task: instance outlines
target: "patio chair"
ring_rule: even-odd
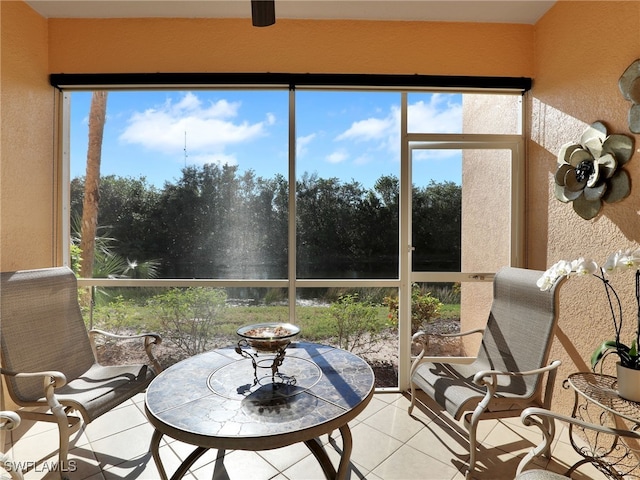
[[[40,269],[1,273],[0,278],[0,336],[2,368],[0,372],[5,377],[10,397],[19,407],[42,407],[18,410],[22,419],[56,422],[59,430],[59,467],[61,475],[68,469],[67,459],[70,436],[80,429],[82,421],[89,423],[146,388],[152,378],[162,370],[152,353],[152,346],[160,343],[160,337],[154,333],[129,336],[111,335],[98,330],[87,331],[79,308],[77,282],[74,273],[66,267]],[[96,361],[95,334],[101,334],[116,338],[141,338],[149,360],[149,365],[103,366]],[[78,411],[81,417],[71,414]]]
[[[620,428],[604,425],[598,425],[579,419],[540,408],[532,407],[524,410],[520,417],[523,423],[528,426],[535,425],[542,431],[542,441],[524,456],[517,467],[515,480],[558,480],[570,478],[574,470],[584,463],[591,463],[603,474],[603,478],[613,478],[622,480],[627,470],[632,478],[637,478],[637,472],[631,473],[638,461],[637,454],[630,445],[634,442],[636,446],[640,440],[640,432],[636,430]],[[542,455],[547,454],[554,439],[553,433],[548,431],[548,425],[560,422],[587,436],[593,434],[592,439],[599,445],[579,446],[586,458],[581,460],[569,468],[565,475],[536,467],[528,470],[529,465]],[[625,460],[632,462],[629,467],[624,465]]]
[[[416,399],[416,388],[419,388],[457,420],[464,416],[464,424],[469,434],[469,463],[466,478],[472,478],[476,464],[477,450],[476,429],[480,420],[513,417],[518,416],[525,408],[533,406],[549,407],[551,401],[559,360],[547,364],[554,330],[557,320],[557,288],[560,282],[548,291],[541,291],[535,283],[543,272],[521,268],[505,267],[496,273],[493,284],[493,301],[486,327],[456,334],[439,334],[448,337],[482,333],[482,339],[477,357],[472,363],[433,363],[422,361],[428,349],[428,335],[423,332],[415,333],[412,340],[423,348],[410,369],[411,389],[411,403],[408,410],[412,413]]]
[[[0,411],[0,430],[2,434],[0,438],[2,441],[2,445],[4,448],[5,442],[4,432],[13,430],[20,425],[21,420],[18,414],[12,411]],[[10,456],[5,453],[0,452],[0,465],[10,476],[14,480],[22,480],[23,476],[22,471],[12,461]]]

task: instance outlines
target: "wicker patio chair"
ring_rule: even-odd
[[[0,338],[2,367],[0,371],[5,377],[10,397],[19,407],[45,407],[49,408],[23,408],[18,411],[22,418],[57,423],[59,431],[59,468],[62,475],[68,468],[67,458],[70,436],[80,429],[82,421],[89,423],[146,388],[151,379],[162,370],[151,349],[161,342],[157,334],[144,334],[128,337],[109,335],[116,338],[142,338],[150,365],[104,366],[96,361],[94,335],[109,333],[96,330],[88,333],[79,308],[77,282],[74,273],[64,266],[44,269],[4,272],[0,276]],[[81,417],[71,414],[78,411]]]
[[[457,420],[464,416],[464,424],[469,433],[469,463],[466,478],[472,478],[476,466],[477,454],[476,429],[480,420],[518,416],[526,408],[532,406],[549,407],[554,387],[556,372],[560,362],[556,360],[547,365],[554,330],[557,320],[557,289],[559,282],[549,291],[541,291],[536,284],[543,271],[506,267],[496,273],[493,285],[493,301],[489,317],[485,328],[454,334],[440,334],[446,337],[482,333],[482,340],[477,357],[471,364],[422,362],[428,347],[428,335],[423,332],[414,333],[413,341],[422,346],[422,350],[413,363],[410,371],[411,385],[411,403],[408,410],[410,415],[415,405],[417,387],[421,389]]]

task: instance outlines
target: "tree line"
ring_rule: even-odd
[[[207,164],[185,167],[178,181],[166,182],[161,189],[149,184],[144,177],[103,176],[100,180],[99,193],[98,234],[113,239],[110,247],[115,254],[135,262],[156,261],[162,278],[287,278],[289,224],[289,186],[286,178],[278,174],[271,178],[258,177],[252,169],[241,173],[236,166]],[[344,182],[337,178],[321,178],[316,174],[305,173],[296,181],[296,209],[297,277],[302,278],[321,278],[326,277],[383,278],[396,277],[398,273],[399,225],[399,179],[391,175],[381,176],[370,189],[356,181]],[[461,244],[461,187],[452,182],[432,183],[424,187],[413,187],[413,227],[414,269],[450,271],[459,269]],[[85,177],[75,177],[71,183],[71,219],[82,217]],[[79,222],[72,222],[72,236],[80,237]]]

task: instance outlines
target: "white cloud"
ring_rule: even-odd
[[[308,135],[296,138],[296,156],[301,157],[305,155],[308,151],[308,145],[316,138],[316,134],[314,133]]]
[[[326,158],[326,159],[329,163],[336,164],[341,163],[347,160],[348,156],[347,152],[343,150],[339,150],[329,154]]]
[[[184,151],[186,141],[187,152],[190,157],[213,155],[224,156],[224,149],[231,145],[249,141],[266,134],[265,127],[274,123],[276,118],[269,113],[264,121],[251,124],[247,121],[234,122],[242,103],[222,100],[205,104],[193,93],[188,92],[178,101],[167,100],[164,104],[141,112],[134,112],[127,121],[127,126],[119,138],[126,143],[140,145],[148,149],[168,154],[174,154]]]
[[[390,115],[385,118],[371,118],[359,121],[353,123],[349,129],[336,137],[338,141],[343,140],[366,141],[379,139],[389,134],[394,125],[393,119]]]
[[[420,101],[408,106],[408,128],[410,132],[427,133],[461,133],[462,123],[462,106],[460,103],[452,102],[450,95],[434,94],[429,97],[429,102]]]
[[[430,162],[438,162],[447,161],[451,159],[459,159],[461,156],[461,151],[453,149],[426,149],[422,150],[414,150],[413,156],[413,160],[419,162],[429,161]]]
[[[372,160],[373,160],[371,156],[367,154],[363,154],[354,159],[353,164],[361,166],[366,165],[372,162]]]
[[[380,111],[380,117],[373,117],[353,122],[349,128],[335,137],[336,141],[368,142],[367,150],[358,152],[358,160],[353,163],[360,165],[365,165],[367,156],[372,152],[383,150],[389,152],[395,158],[399,158],[400,140],[399,136],[400,114],[400,106],[393,106],[386,112]],[[462,124],[462,107],[460,103],[452,100],[451,96],[447,94],[432,94],[427,97],[427,101],[418,101],[408,106],[409,131],[419,133],[460,133]],[[451,158],[451,152],[443,152],[438,154],[432,154],[430,158]]]

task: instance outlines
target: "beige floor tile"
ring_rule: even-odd
[[[494,426],[482,442],[485,447],[493,446],[517,454],[524,452],[528,452],[532,447],[540,442],[542,437],[539,429],[530,429],[524,426],[518,426],[502,422],[495,422]]]
[[[371,472],[367,474],[366,479],[367,480],[384,480],[384,479],[378,476],[372,472]]]
[[[395,392],[377,393],[366,409],[350,425],[353,438],[350,479],[355,480],[463,480],[468,460],[468,434],[462,423],[453,419],[428,398],[422,396],[412,415],[408,415],[409,396]],[[88,425],[78,434],[75,445],[70,452],[70,459],[77,461],[77,471],[72,480],[157,480],[159,473],[148,449],[153,430],[144,414],[144,393],[139,395]],[[325,478],[320,465],[303,443],[279,449],[259,452],[228,451],[221,462],[215,449],[208,452],[193,465],[185,478],[189,480],[245,480],[312,480]],[[523,426],[518,417],[499,421],[482,421],[478,430],[480,444],[476,480],[511,480],[520,460],[541,437],[538,428]],[[9,453],[18,460],[33,461],[49,455],[50,466],[57,460],[57,426],[40,422],[25,422],[21,429],[7,436],[11,446]],[[564,473],[569,465],[580,459],[569,443],[566,429],[559,424],[553,447],[553,459],[549,462],[543,458],[535,460],[533,465]],[[195,447],[166,437],[161,442],[160,455],[170,476]],[[326,435],[321,438],[332,464],[337,467],[342,450],[342,438],[337,430],[330,440]],[[27,474],[27,480],[59,480],[57,472],[32,471]],[[580,480],[602,477],[591,465],[585,465],[573,476]]]
[[[408,445],[425,454],[438,459],[447,459],[455,457],[465,460],[468,455],[468,439],[465,435],[455,434],[453,436],[451,430],[447,428],[440,422],[433,422],[422,429],[407,442]]]
[[[325,480],[326,478],[318,462],[311,454],[295,464],[282,472],[282,473],[286,478],[294,480],[298,479],[311,480]],[[351,475],[351,479],[357,479],[357,476]]]
[[[400,408],[404,408],[406,412],[407,411],[410,404],[410,397],[408,394],[404,393],[399,393],[395,395],[395,399],[393,403],[396,407]]]
[[[160,475],[153,459],[150,455],[143,455],[112,466],[108,465],[104,467],[103,473],[105,480],[129,479],[146,480],[158,480]],[[172,452],[166,451],[169,447],[160,448],[166,470],[170,476],[179,465],[180,461]],[[193,476],[187,474],[184,478],[188,480],[193,480]],[[174,456],[173,460],[169,459],[170,455]]]
[[[141,425],[149,425],[148,421],[137,406],[132,403],[126,405],[115,409],[96,419],[85,427],[85,433],[91,442],[99,440]]]
[[[23,437],[13,444],[9,453],[15,462],[20,462],[28,464],[37,462],[40,464],[34,470],[37,474],[30,475],[29,478],[44,478],[48,471],[55,469],[58,461],[59,437],[57,427],[52,430],[48,428],[36,435],[31,435]],[[86,463],[97,463],[94,455],[89,446],[88,440],[81,430],[71,436],[69,455],[69,460],[73,460],[78,462],[78,468],[85,468]]]
[[[478,480],[494,480],[501,479],[510,480],[514,478],[521,457],[510,452],[504,451],[497,447],[488,447],[480,446],[477,456],[476,473],[473,477]]]
[[[353,462],[363,466],[367,471],[371,471],[398,449],[402,446],[402,442],[362,422],[352,429],[353,447],[351,458]]]
[[[307,456],[312,455],[309,449],[303,442],[286,447],[258,452],[259,455],[281,472],[289,468]]]
[[[117,435],[113,435],[91,442],[91,447],[102,467],[106,469],[116,466],[128,461],[151,461],[151,454],[149,453],[150,441],[153,429],[149,424],[144,424],[125,430]]]
[[[358,415],[357,422],[362,421],[381,410],[389,404],[381,400],[374,395],[374,396],[369,403],[365,408],[363,412]]]
[[[406,397],[404,397],[403,393],[399,392],[384,392],[380,393],[376,393],[373,398],[375,398],[389,404],[393,404]],[[408,407],[408,402],[407,405]]]
[[[195,446],[175,440],[170,440],[168,444],[172,452],[179,458],[180,462],[184,460],[195,450]],[[195,461],[191,468],[191,472],[210,464],[211,462],[215,462],[219,454],[218,450],[214,449],[209,449],[202,456]],[[220,455],[224,456],[225,452],[220,452]],[[163,463],[166,461],[161,457]],[[168,465],[165,469],[169,470]]]
[[[105,477],[102,472],[96,474],[91,476],[84,479],[82,480],[105,480]]]
[[[364,423],[393,437],[404,443],[420,431],[424,426],[422,423],[418,422],[408,414],[406,410],[399,408],[394,405],[389,405],[373,415],[365,419]]]
[[[562,442],[559,442],[553,450],[552,453],[552,458],[547,467],[551,470],[560,473],[565,473],[569,467],[582,459],[582,457],[569,445]],[[589,464],[585,464],[580,467],[574,475],[574,478],[593,478],[598,479],[603,477],[593,465]]]
[[[282,472],[286,477],[295,480],[299,479],[310,480],[325,480],[326,478],[316,458],[312,455],[308,455],[300,461]],[[370,478],[368,470],[357,463],[352,455],[350,463],[348,476],[351,480],[366,479]],[[336,449],[331,445],[325,447],[328,455],[335,469],[339,467],[341,451]],[[341,441],[335,442],[339,450],[341,447]]]
[[[228,453],[221,458],[212,458],[210,462],[203,466],[192,470],[194,477],[199,480],[219,480],[236,479],[240,480],[244,479],[251,480],[269,480],[280,473],[265,460],[255,452],[241,451],[233,451]]]
[[[394,452],[377,467],[371,472],[376,476],[386,480],[405,480],[409,479],[432,480],[447,480],[453,478],[457,471],[454,467],[441,462],[423,454],[419,451],[407,445],[404,445]]]
[[[15,442],[19,440],[19,439],[33,435],[37,435],[50,430],[57,430],[57,424],[54,422],[37,421],[25,419],[21,419],[20,425],[15,430],[6,433],[9,433],[5,436]]]

